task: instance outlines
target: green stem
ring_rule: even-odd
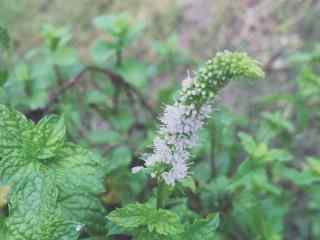
[[[158,209],[163,208],[164,208],[165,202],[165,185],[164,183],[159,181],[157,189],[157,207]]]
[[[121,67],[123,62],[122,55],[122,48],[118,49],[116,51],[116,63],[117,67]]]
[[[210,155],[209,153],[210,158],[211,172],[211,177],[215,177],[216,175],[216,166],[215,157],[216,135],[216,127],[214,122],[212,120],[210,123]]]

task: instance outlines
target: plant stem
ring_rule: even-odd
[[[117,50],[116,53],[116,63],[117,67],[121,67],[123,62],[122,57],[122,48],[121,48]]]
[[[159,209],[164,207],[165,203],[165,184],[161,181],[160,183],[160,180],[158,185],[157,192],[157,208]]]
[[[216,168],[215,155],[216,137],[216,128],[215,124],[212,119],[212,121],[210,123],[210,155],[209,154],[210,158],[211,172],[211,177],[215,177],[216,175]]]

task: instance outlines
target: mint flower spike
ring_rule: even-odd
[[[188,161],[191,155],[191,148],[198,143],[197,133],[208,118],[212,110],[215,97],[221,88],[227,85],[230,81],[241,77],[245,77],[253,79],[264,77],[264,73],[260,67],[259,63],[251,58],[245,53],[234,53],[225,51],[216,55],[213,59],[208,61],[205,65],[196,72],[194,78],[188,77],[183,82],[183,88],[174,104],[166,106],[163,114],[160,118],[161,124],[158,134],[153,143],[153,153],[143,155],[144,167],[136,167],[132,169],[133,174],[145,168],[150,172],[152,177],[157,177],[164,180],[166,184],[173,185],[178,181],[180,181],[187,177],[189,165]]]

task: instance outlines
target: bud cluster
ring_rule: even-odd
[[[257,78],[264,78],[264,73],[259,66],[258,62],[252,59],[245,53],[235,53],[228,51],[217,53],[215,57],[211,60],[207,61],[205,65],[197,71],[193,80],[185,84],[184,88],[181,93],[180,101],[186,104],[195,104],[199,106],[203,103],[209,100],[214,98],[219,91],[231,81],[236,78],[240,77]]]

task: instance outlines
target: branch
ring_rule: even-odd
[[[152,117],[156,118],[156,114],[153,110],[151,106],[147,103],[143,96],[135,87],[130,84],[120,75],[111,71],[111,70],[98,67],[94,66],[87,66],[78,73],[78,74],[68,81],[59,89],[55,92],[49,96],[47,107],[46,108],[48,112],[52,107],[52,106],[58,102],[60,97],[64,95],[66,91],[82,81],[84,76],[87,72],[95,72],[103,74],[111,81],[113,85],[117,86],[120,88],[124,89],[127,93],[128,94],[132,94],[136,96],[143,107],[147,109],[148,111],[152,116]]]

